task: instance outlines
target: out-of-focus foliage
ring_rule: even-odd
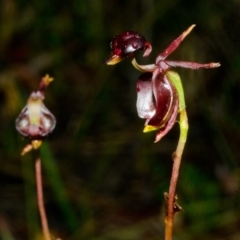
[[[48,73],[56,79],[46,93],[45,105],[53,112],[57,119],[56,129],[41,148],[44,167],[44,186],[46,207],[50,227],[54,235],[63,239],[125,240],[158,239],[163,237],[163,192],[168,190],[172,164],[171,155],[175,149],[178,137],[178,125],[159,143],[153,145],[154,133],[142,134],[143,120],[138,118],[135,107],[136,96],[135,84],[138,74],[126,60],[115,67],[104,66],[104,61],[109,55],[109,43],[114,35],[125,30],[140,31],[153,45],[153,52],[148,59],[142,59],[139,55],[139,62],[149,62],[176,37],[191,24],[197,25],[193,32],[188,36],[179,48],[169,59],[204,62],[222,62],[219,69],[194,71],[178,69],[184,84],[190,128],[188,140],[183,158],[177,193],[184,212],[177,215],[174,234],[176,239],[214,239],[229,240],[240,239],[240,195],[239,191],[240,179],[240,107],[240,27],[240,2],[236,0],[227,1],[215,0],[210,1],[170,0],[118,0],[59,1],[35,0],[31,1],[1,0],[0,5],[0,138],[0,235],[3,240],[36,239],[40,230],[36,204],[34,171],[31,153],[21,158],[20,151],[26,143],[15,130],[15,120],[32,90],[36,89],[42,76]]]

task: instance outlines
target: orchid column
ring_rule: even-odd
[[[106,64],[111,65],[115,64],[128,57],[130,58],[134,67],[142,73],[137,80],[136,88],[137,92],[137,111],[140,118],[146,119],[145,123],[144,132],[149,132],[155,130],[159,132],[156,135],[155,142],[160,141],[162,137],[166,135],[171,129],[177,120],[179,114],[180,135],[177,147],[173,155],[173,168],[170,183],[169,192],[165,194],[166,204],[165,229],[165,240],[171,240],[173,232],[173,222],[174,214],[182,208],[177,204],[175,194],[181,160],[187,137],[188,129],[188,122],[183,89],[180,77],[177,73],[170,70],[173,67],[180,67],[193,69],[206,68],[215,68],[221,65],[218,63],[210,63],[204,64],[193,62],[173,61],[165,60],[172,52],[176,50],[179,45],[195,26],[196,25],[192,25],[177,38],[161,53],[157,57],[154,64],[144,65],[139,65],[134,57],[135,50],[144,50],[144,57],[148,56],[152,50],[152,46],[143,36],[136,32],[130,31],[125,31],[114,37],[110,45],[112,52],[110,58],[106,60]]]

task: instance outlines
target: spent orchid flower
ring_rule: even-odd
[[[111,65],[115,64],[128,57],[132,58],[132,63],[135,68],[143,73],[138,78],[136,87],[137,93],[137,106],[138,117],[146,119],[144,132],[150,132],[148,131],[158,130],[155,141],[155,143],[168,133],[173,126],[180,111],[185,108],[183,92],[180,78],[178,74],[169,70],[172,67],[179,67],[195,69],[204,68],[215,68],[221,65],[218,63],[210,63],[204,64],[193,62],[173,61],[165,60],[180,44],[187,35],[188,35],[195,25],[192,25],[169,45],[163,52],[158,55],[154,64],[143,65],[139,65],[134,57],[134,53],[138,50],[143,50],[144,52],[143,56],[146,57],[151,53],[152,49],[151,45],[143,36],[136,32],[130,31],[125,31],[114,37],[110,45],[112,51],[111,56],[107,59],[106,64]]]
[[[46,213],[44,205],[43,188],[42,182],[41,165],[41,158],[39,148],[41,145],[43,140],[46,136],[52,132],[56,124],[56,120],[54,116],[46,107],[43,102],[45,97],[45,90],[47,87],[53,80],[48,74],[41,79],[38,90],[31,93],[27,101],[26,105],[21,112],[16,120],[16,128],[21,135],[30,139],[30,143],[25,146],[22,151],[21,155],[25,154],[33,149],[37,150],[35,155],[35,164],[36,186],[38,207],[42,226],[43,234],[45,240],[49,240],[53,239],[50,232]]]
[[[21,112],[16,120],[16,128],[21,135],[30,139],[31,143],[26,146],[21,154],[24,154],[32,149],[37,149],[41,146],[42,141],[46,136],[52,132],[56,124],[56,120],[53,114],[48,110],[44,104],[44,92],[46,88],[53,79],[47,75],[43,77],[40,83],[38,91],[33,91],[30,95],[26,105]]]

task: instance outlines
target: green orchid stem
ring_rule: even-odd
[[[167,211],[165,219],[165,240],[172,240],[173,230],[173,223],[175,211],[175,197],[176,187],[178,179],[180,166],[183,152],[187,138],[188,128],[188,121],[186,109],[185,107],[184,109],[180,110],[180,118],[179,122],[180,126],[180,135],[178,143],[177,148],[173,156],[173,166],[170,184],[167,203]]]
[[[51,240],[50,232],[49,230],[47,218],[44,205],[43,189],[42,182],[41,164],[41,160],[39,150],[37,150],[37,156],[35,162],[36,183],[37,187],[37,199],[40,216],[42,227],[44,238],[44,240]]]

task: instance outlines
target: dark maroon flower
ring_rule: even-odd
[[[136,32],[132,31],[125,31],[115,36],[110,44],[110,45],[112,52],[110,58],[106,60],[106,64],[111,65],[113,65],[119,62],[123,59],[130,56],[133,56],[134,52],[138,50],[144,50],[144,55],[142,56],[146,56],[149,55],[152,49],[151,45],[146,40],[143,36]]]
[[[124,32],[116,36],[111,43],[112,55],[105,63],[112,65],[117,63],[127,56],[132,56],[132,63],[135,68],[143,73],[137,81],[137,109],[139,117],[146,119],[144,132],[155,130],[159,130],[155,140],[155,142],[159,141],[173,126],[176,121],[178,113],[185,109],[185,103],[183,90],[180,78],[178,74],[170,70],[171,67],[179,67],[195,69],[204,68],[212,68],[219,67],[220,63],[210,63],[204,64],[193,62],[173,61],[165,60],[172,52],[176,50],[179,45],[195,26],[196,25],[192,25],[170,44],[163,52],[158,55],[154,64],[144,65],[139,65],[136,61],[133,55],[136,50],[141,49],[145,50],[144,55],[145,56],[149,55],[152,49],[150,43],[147,42],[144,37],[137,33],[133,32]]]

